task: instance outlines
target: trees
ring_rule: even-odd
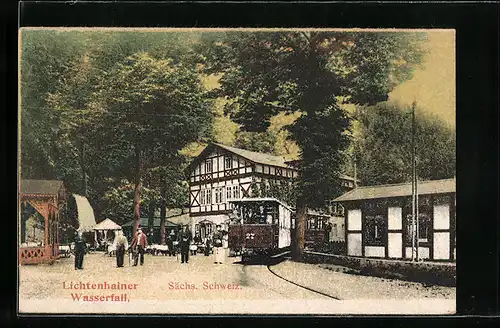
[[[194,65],[190,65],[182,62],[176,63],[171,59],[156,59],[145,53],[139,53],[129,57],[98,77],[98,86],[92,96],[85,112],[87,120],[84,125],[87,133],[97,147],[105,147],[108,154],[114,154],[113,159],[122,162],[121,172],[134,183],[134,215],[137,227],[140,221],[141,178],[146,170],[163,165],[177,156],[179,151],[189,143],[200,139],[210,132],[212,116]]]
[[[359,135],[356,141],[355,155],[357,159],[359,177],[363,184],[370,185],[407,182],[411,181],[412,167],[411,159],[412,155],[411,143],[412,133],[411,108],[402,108],[399,104],[382,103],[372,107],[359,107],[354,115],[360,123]],[[417,107],[416,114],[417,171],[419,179],[426,180],[449,178],[455,176],[456,160],[455,131],[446,125],[438,118],[425,114]]]
[[[419,44],[426,38],[423,33],[294,31],[246,33],[248,32],[208,33],[202,36],[202,51],[206,59],[205,68],[207,73],[223,74],[220,80],[220,86],[213,95],[229,98],[225,110],[245,131],[264,132],[270,125],[270,118],[281,112],[290,113],[298,112],[302,114],[289,128],[290,136],[301,148],[302,169],[298,185],[297,209],[298,213],[296,242],[293,249],[293,257],[299,260],[302,256],[304,241],[305,217],[308,207],[320,207],[331,197],[338,186],[338,174],[343,161],[342,154],[348,146],[350,137],[346,132],[350,126],[349,118],[339,105],[341,100],[356,104],[373,104],[387,99],[388,93],[399,83],[409,78],[415,65],[419,64],[423,53]]]
[[[56,176],[68,181],[70,190],[82,193],[87,185],[89,195],[97,206],[97,214],[113,215],[115,220],[127,222],[131,207],[125,202],[130,196],[130,187],[134,186],[134,216],[138,220],[140,216],[140,204],[145,202],[152,205],[151,209],[160,204],[185,204],[185,196],[178,194],[185,191],[182,173],[183,158],[177,152],[190,142],[202,140],[211,133],[212,114],[199,77],[196,55],[189,52],[189,43],[193,35],[178,33],[104,32],[80,32],[76,38],[84,44],[84,50],[64,62],[66,70],[56,80],[50,80],[51,88],[36,94],[47,103],[46,110],[54,120],[41,120],[50,124],[48,131],[56,131],[55,136],[48,144],[60,146]],[[32,65],[36,58],[34,54],[26,65]],[[22,155],[28,159],[34,154],[29,151]],[[37,132],[28,127],[23,134]],[[141,201],[141,191],[145,192],[145,200]],[[47,162],[47,155],[39,160]],[[28,160],[26,167],[34,166]]]

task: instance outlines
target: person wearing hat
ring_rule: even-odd
[[[192,238],[191,232],[189,230],[187,225],[183,225],[182,230],[179,232],[178,239],[181,255],[181,263],[188,263],[189,253],[189,248]]]
[[[76,235],[75,242],[75,270],[79,269],[83,269],[83,264],[84,256],[86,249],[86,244],[82,236],[82,232],[78,231]]]
[[[140,265],[142,266],[144,263],[144,256],[145,250],[148,245],[148,242],[147,237],[142,231],[142,229],[140,225],[137,231],[137,233],[132,242],[131,247],[131,248],[135,250],[134,265],[135,266],[137,266],[140,255]]]

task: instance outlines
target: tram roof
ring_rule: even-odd
[[[259,198],[244,198],[237,200],[232,200],[229,202],[234,203],[240,203],[259,202],[276,202],[287,208],[288,210],[293,211],[293,209],[288,205],[282,201],[275,198],[269,197],[261,197]]]

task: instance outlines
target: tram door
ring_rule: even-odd
[[[211,237],[213,230],[212,228],[213,224],[214,223],[208,222],[203,222],[201,223],[200,224],[200,236],[202,240],[206,240],[204,239],[207,238]]]

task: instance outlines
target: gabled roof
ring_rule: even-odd
[[[249,161],[255,163],[286,168],[293,169],[297,169],[285,163],[285,158],[280,156],[276,156],[268,154],[257,152],[250,151],[243,149],[232,147],[217,143],[210,143],[197,157],[193,162],[189,165],[187,170],[192,170],[193,166],[207,156],[209,153],[217,148],[230,152],[244,158]]]
[[[398,184],[384,185],[359,187],[354,189],[335,199],[336,202],[341,202],[361,200],[383,198],[412,196],[412,183],[402,183]],[[456,178],[451,179],[435,180],[418,182],[417,189],[418,195],[442,194],[449,193],[456,193]]]
[[[20,180],[20,193],[25,194],[51,195],[58,195],[63,187],[63,182],[58,180]]]

